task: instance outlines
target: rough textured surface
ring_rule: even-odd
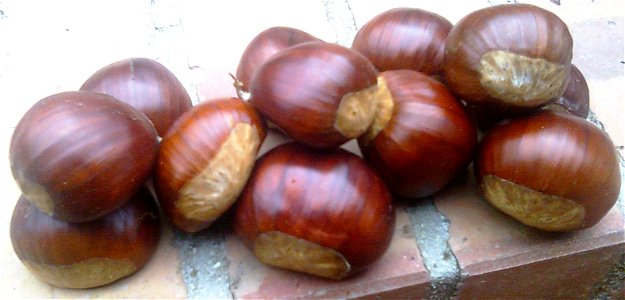
[[[531,106],[546,102],[551,99],[561,96],[566,86],[569,68],[546,60],[541,58],[531,58],[500,50],[486,52],[482,55],[479,66],[480,82],[491,96],[511,104],[522,107]]]
[[[256,128],[246,123],[237,123],[233,128],[230,133],[208,165],[197,175],[181,188],[176,206],[185,218],[210,224],[224,213],[237,199],[242,190],[253,167],[261,141]]]
[[[330,41],[346,47],[350,47],[353,39],[357,31],[357,29],[353,14],[348,0],[322,0],[326,13],[327,21],[335,32],[336,38],[337,39]]]
[[[225,242],[225,232],[222,224],[214,224],[214,226],[206,230],[196,234],[189,234],[177,231],[175,235],[175,244],[180,250],[181,262],[180,271],[184,279],[187,289],[187,297],[195,299],[221,299],[232,298],[228,273],[229,262],[227,258]]]
[[[425,266],[429,272],[431,283],[431,287],[427,295],[427,299],[448,299],[454,296],[457,290],[457,285],[460,279],[460,274],[457,260],[448,244],[449,234],[448,228],[450,223],[447,218],[439,212],[430,199],[425,200],[423,199],[407,207],[407,212],[409,213],[417,243],[421,252]]]
[[[585,215],[585,211],[583,206],[571,200],[564,198],[545,194],[501,178],[493,175],[487,175],[483,177],[482,187],[486,199],[492,204],[503,212],[529,226],[551,231],[565,231],[578,227],[583,223]]]

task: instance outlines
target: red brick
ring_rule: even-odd
[[[464,278],[459,291],[460,298],[524,298],[559,297],[587,297],[593,285],[601,279],[625,250],[625,233],[623,216],[615,206],[600,223],[593,227],[579,232],[559,234],[542,232],[528,227],[508,217],[491,206],[478,195],[473,176],[469,175],[465,181],[436,196],[435,203],[438,209],[450,220],[450,238],[449,243],[456,256]]]
[[[230,234],[227,238],[231,286],[234,298],[356,298],[360,297],[409,298],[414,299],[423,297],[429,287],[429,277],[420,256],[408,216],[402,211],[398,209],[395,233],[390,247],[383,257],[366,271],[351,278],[340,281],[331,281],[281,269],[270,267],[259,262],[250,251],[245,248],[235,236]]]

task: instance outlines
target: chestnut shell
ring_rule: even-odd
[[[394,102],[392,116],[384,128],[370,142],[360,137],[359,145],[364,157],[381,175],[395,194],[413,198],[429,196],[440,190],[471,163],[474,149],[477,143],[477,133],[474,125],[462,105],[443,84],[421,73],[410,70],[397,70],[380,73],[379,78],[384,81]]]
[[[618,197],[621,181],[619,163],[615,146],[605,132],[590,122],[565,112],[542,111],[532,115],[510,120],[493,127],[484,137],[480,144],[475,164],[475,170],[478,183],[482,186],[482,179],[487,175],[493,175],[542,193],[574,201],[585,209],[585,217],[579,229],[590,227],[597,223],[615,203]]]
[[[155,251],[160,235],[160,222],[157,208],[153,198],[146,188],[142,188],[128,203],[114,212],[94,221],[82,223],[71,223],[53,218],[43,213],[22,196],[18,200],[11,219],[10,234],[14,250],[21,261],[25,263],[38,278],[53,285],[71,288],[89,288],[107,284],[139,271],[149,260]],[[98,260],[118,266],[125,266],[127,270],[114,270],[93,268],[81,269],[87,265]],[[111,270],[112,274],[101,274]]]
[[[376,16],[359,29],[352,43],[352,48],[367,57],[379,71],[410,69],[430,75],[437,75],[441,73],[445,42],[448,32],[452,29],[452,24],[442,16],[428,11],[416,8],[394,8]]]
[[[317,148],[326,148],[339,146],[350,139],[337,130],[335,126],[339,105],[345,95],[365,90],[376,85],[377,71],[364,56],[348,48],[333,44],[318,42],[310,42],[291,47],[278,53],[272,57],[255,72],[250,83],[250,103],[265,117],[296,141]]]
[[[562,97],[555,101],[550,107],[559,107],[581,118],[587,118],[589,114],[590,108],[589,98],[590,96],[588,85],[582,73],[575,65],[571,65],[571,70],[569,80],[567,84],[567,87]]]
[[[446,41],[443,68],[446,83],[452,91],[465,101],[478,103],[487,102],[496,102],[513,106],[534,107],[554,101],[564,93],[572,57],[572,37],[565,23],[554,14],[541,8],[527,4],[510,4],[489,7],[472,12],[459,21],[450,31]],[[479,69],[485,54],[498,50],[510,54],[521,56],[531,60],[531,64],[524,60],[520,65],[502,63],[500,72],[507,72],[513,79],[505,84],[511,84],[507,88],[532,89],[540,95],[514,95],[523,98],[528,97],[523,102],[513,103],[506,101],[496,95],[492,95],[481,81]],[[547,79],[562,84],[556,85],[545,84]],[[492,83],[503,87],[505,83],[499,83]],[[554,96],[544,100],[549,94]],[[549,90],[549,93],[540,93]]]
[[[47,213],[64,220],[75,222],[83,222],[96,219],[124,205],[141,187],[151,175],[158,151],[158,143],[156,130],[146,116],[131,106],[108,95],[89,92],[80,91],[56,94],[45,98],[36,103],[22,118],[15,129],[10,145],[10,161],[12,173],[25,197]]]
[[[108,65],[97,71],[86,80],[80,88],[81,91],[88,91],[108,94],[136,108],[147,116],[153,123],[160,136],[164,135],[177,118],[192,107],[192,103],[190,97],[182,84],[173,73],[160,63],[154,60],[146,58],[129,58]]]
[[[315,150],[296,143],[287,143],[272,149],[260,158],[236,207],[234,218],[234,229],[237,235],[247,247],[253,250],[254,241],[261,233],[277,231],[333,249],[342,254],[352,267],[350,275],[361,270],[383,255],[390,243],[394,226],[395,215],[392,205],[391,195],[380,177],[361,159],[353,154],[341,149]]]
[[[266,135],[265,123],[255,110],[247,103],[240,99],[234,98],[224,98],[205,101],[199,104],[179,118],[174,124],[166,136],[162,140],[158,156],[158,162],[155,174],[155,186],[159,201],[164,211],[176,227],[186,232],[196,232],[209,226],[213,220],[206,220],[202,221],[187,217],[180,207],[180,192],[186,184],[200,174],[216,156],[236,125],[240,123],[248,124],[257,132],[259,145],[263,142]],[[252,162],[256,157],[256,153],[253,153]],[[237,159],[226,153],[231,159]],[[207,186],[213,182],[206,182]],[[228,174],[220,174],[224,177]]]
[[[243,91],[249,91],[249,83],[254,72],[265,62],[276,53],[295,45],[307,42],[316,41],[321,41],[312,35],[298,29],[287,27],[271,27],[258,34],[248,45],[244,51],[238,65],[235,78],[239,81],[240,87]]]

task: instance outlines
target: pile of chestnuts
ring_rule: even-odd
[[[15,130],[10,149],[11,170],[22,192],[11,221],[11,237],[15,251],[24,264],[42,280],[60,287],[87,288],[106,284],[139,271],[154,251],[159,235],[159,210],[179,230],[197,233],[231,210],[233,231],[259,260],[269,265],[332,279],[343,279],[366,268],[383,255],[390,244],[395,222],[393,197],[416,199],[433,195],[443,189],[473,163],[480,192],[493,207],[529,226],[547,231],[573,231],[594,226],[616,202],[620,188],[620,170],[615,146],[606,133],[587,120],[590,94],[582,73],[571,63],[573,41],[566,25],[555,14],[533,5],[511,4],[480,9],[466,16],[454,25],[440,15],[414,8],[395,8],[373,18],[358,31],[350,48],[328,43],[295,28],[273,27],[258,34],[245,49],[234,77],[238,98],[211,99],[192,107],[190,98],[174,75],[154,60],[134,58],[114,63],[94,73],[77,92],[60,93],[41,100],[27,112]],[[277,130],[292,140],[258,157],[269,128]],[[356,138],[362,157],[338,147]]]

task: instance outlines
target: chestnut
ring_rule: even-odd
[[[607,134],[590,122],[569,113],[545,110],[532,115],[503,122],[491,129],[484,137],[480,144],[475,164],[476,177],[486,200],[504,213],[529,226],[548,231],[571,231],[590,227],[597,223],[615,203],[619,194],[621,179],[616,149]]]
[[[96,219],[122,206],[134,195],[150,176],[154,166],[158,149],[157,133],[152,124],[146,116],[131,106],[108,95],[82,91],[74,91],[52,95],[37,102],[23,117],[18,124],[13,134],[10,147],[10,162],[12,173],[25,198],[49,215],[71,222],[84,222]]]
[[[146,58],[128,58],[106,66],[97,71],[83,83],[79,90],[109,94],[120,100],[129,104],[145,114],[153,123],[159,135],[163,136],[177,118],[193,106],[189,95],[182,84],[173,73],[160,63],[154,60]]]
[[[582,73],[575,65],[571,65],[570,77],[565,91],[563,96],[559,98],[553,103],[546,107],[550,109],[560,109],[566,111],[584,119],[588,117],[589,111],[589,89],[586,81]]]
[[[333,279],[342,279],[364,269],[383,255],[388,247],[392,236],[395,216],[389,192],[382,180],[361,158],[342,149],[315,149],[291,142],[272,149],[259,159],[235,209],[233,220],[235,233],[261,262],[273,266]]]
[[[256,69],[272,56],[280,51],[295,45],[307,42],[316,41],[320,41],[319,39],[301,30],[289,27],[271,27],[258,34],[248,45],[244,51],[238,65],[236,73],[236,85],[238,93],[245,92],[249,92],[249,85],[252,75]]]
[[[441,73],[445,42],[448,32],[452,29],[452,24],[442,16],[428,11],[416,8],[394,8],[376,16],[359,29],[353,41],[352,48],[367,57],[379,71],[410,69],[430,75],[437,75]]]
[[[382,176],[394,194],[412,198],[429,196],[439,191],[468,166],[471,161],[477,138],[476,128],[462,105],[444,85],[422,73],[410,70],[395,70],[380,73],[378,80],[379,109],[374,122],[369,131],[358,139],[359,145],[364,157]]]
[[[238,98],[225,98],[206,101],[196,106],[177,120],[161,142],[155,176],[155,186],[159,201],[164,211],[176,227],[187,232],[196,232],[208,227],[235,202],[246,182],[252,169],[260,146],[266,135],[266,129],[262,119],[249,104]]]
[[[564,94],[569,76],[572,54],[572,37],[565,23],[554,14],[541,8],[527,4],[509,4],[490,7],[475,11],[461,19],[450,31],[446,39],[443,69],[445,80],[451,90],[465,101],[475,103],[493,102],[512,107],[537,107],[554,101]]]
[[[330,43],[308,42],[284,50],[273,56],[255,71],[250,84],[250,102],[261,114],[296,141],[317,148],[336,147],[364,133],[371,123],[375,112],[376,102],[371,99],[375,97],[377,71],[365,57],[351,49]]]
[[[40,280],[58,287],[69,288],[90,288],[105,285],[138,272],[149,261],[156,249],[160,235],[160,223],[157,208],[153,198],[146,188],[143,188],[123,207],[99,219],[84,223],[72,223],[53,218],[43,213],[24,197],[20,197],[14,210],[10,225],[11,241],[15,252],[24,265]]]

